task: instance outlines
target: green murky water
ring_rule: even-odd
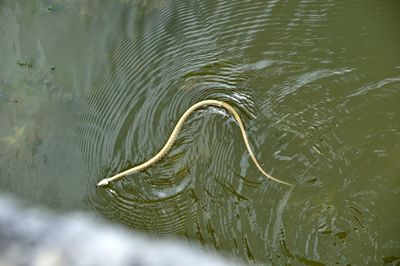
[[[0,191],[13,194],[29,202],[48,206],[58,211],[83,210],[106,218],[113,222],[157,236],[187,238],[227,255],[261,263],[319,265],[400,263],[400,60],[400,5],[398,1],[370,1],[341,3],[337,1],[170,1],[166,0],[116,1],[1,1],[0,6]],[[180,116],[191,105],[203,99],[219,99],[230,103],[240,112],[248,131],[252,146],[262,166],[275,176],[296,185],[292,189],[267,180],[252,163],[243,143],[238,126],[227,113],[216,108],[205,108],[190,117],[170,154],[154,167],[119,181],[104,189],[96,189],[95,184],[100,180],[149,159],[162,147]]]

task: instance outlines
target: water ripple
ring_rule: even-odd
[[[154,234],[185,236],[229,254],[235,254],[254,262],[318,264],[326,258],[344,263],[349,256],[347,246],[368,237],[368,248],[376,245],[376,238],[367,228],[377,226],[369,217],[377,210],[365,199],[377,197],[373,190],[360,187],[361,176],[351,169],[356,165],[362,165],[362,153],[373,152],[386,166],[393,161],[383,161],[392,150],[380,145],[378,134],[393,137],[397,132],[395,111],[388,115],[392,126],[371,133],[367,126],[360,125],[359,132],[369,132],[368,139],[359,140],[356,146],[350,146],[352,137],[342,129],[352,127],[349,113],[363,122],[367,119],[359,105],[352,110],[346,103],[377,91],[382,92],[381,99],[387,99],[398,82],[398,77],[377,79],[376,83],[363,83],[367,74],[358,68],[358,61],[347,61],[348,49],[333,42],[328,25],[344,12],[333,2],[301,1],[295,4],[285,1],[219,1],[163,1],[162,7],[156,8],[156,1],[149,2],[152,7],[132,16],[133,26],[110,43],[102,64],[93,70],[90,83],[82,99],[88,110],[76,117],[76,135],[87,166],[89,193],[87,205],[112,220],[135,229]],[[104,189],[93,188],[99,180],[148,160],[161,149],[179,118],[192,104],[205,99],[216,99],[226,101],[236,108],[245,122],[253,149],[262,166],[274,176],[295,184],[295,189],[290,190],[265,178],[254,165],[246,150],[237,124],[227,112],[218,108],[204,108],[194,113],[187,121],[170,153],[160,162],[143,172],[124,178]],[[365,183],[379,180],[383,183],[383,178],[378,172]],[[364,144],[369,141],[375,148],[369,151]],[[351,36],[354,32],[345,30],[344,36]],[[374,256],[378,256],[376,250],[368,249]],[[384,182],[394,182],[392,177]]]

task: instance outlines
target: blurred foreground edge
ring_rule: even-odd
[[[43,210],[23,208],[19,203],[9,197],[0,195],[0,265],[7,265],[11,266],[18,265],[48,265],[55,266],[59,265],[84,266],[96,265],[121,266],[129,265],[142,266],[173,266],[177,265],[210,266],[214,265],[218,266],[239,265],[239,263],[233,262],[193,247],[184,242],[180,243],[164,240],[151,240],[118,227],[105,224],[83,214],[72,214],[59,216],[51,214]]]

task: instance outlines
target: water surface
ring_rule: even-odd
[[[118,224],[156,236],[186,238],[227,255],[266,264],[379,264],[400,262],[400,210],[397,206],[400,192],[400,32],[400,6],[397,1],[368,1],[347,3],[310,1],[145,1],[2,1],[0,7],[0,189],[34,204],[46,205],[58,211],[81,210],[98,215]],[[273,175],[296,185],[292,189],[266,179],[257,169],[245,149],[237,123],[222,109],[205,107],[189,118],[170,154],[154,167],[114,183],[106,189],[96,189],[95,184],[102,179],[147,160],[162,147],[180,116],[190,105],[205,99],[216,99],[228,102],[238,110],[244,121],[253,148],[262,166]]]

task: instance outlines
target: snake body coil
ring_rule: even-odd
[[[153,157],[149,160],[139,165],[117,174],[111,177],[101,180],[96,186],[101,187],[107,185],[111,182],[119,179],[123,177],[143,170],[151,166],[166,156],[174,143],[184,123],[190,115],[198,109],[207,106],[223,107],[225,109],[234,117],[238,124],[240,128],[244,142],[249,153],[253,161],[261,173],[268,178],[277,182],[285,185],[292,186],[291,184],[273,177],[264,171],[258,162],[250,146],[244,125],[238,113],[232,106],[225,102],[216,100],[205,100],[197,103],[190,107],[181,117],[177,123],[170,136],[163,148]]]

